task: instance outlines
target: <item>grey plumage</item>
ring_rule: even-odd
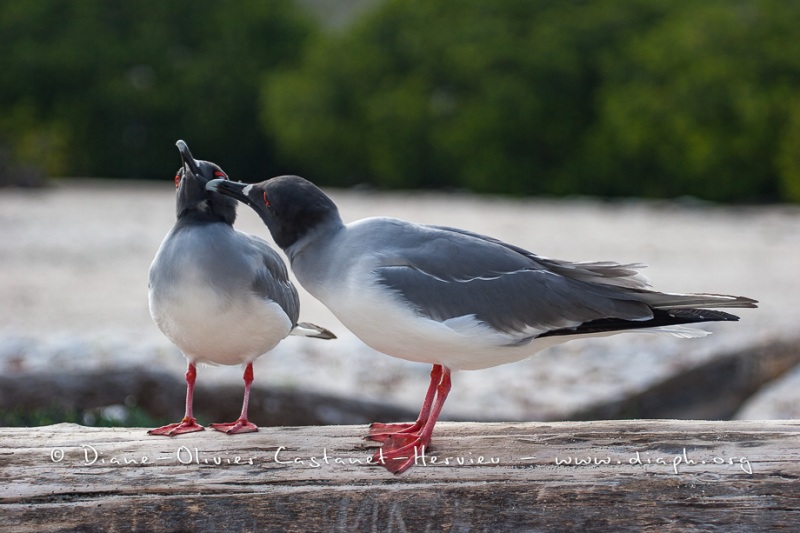
[[[430,384],[417,421],[409,424],[371,424],[368,438],[384,443],[373,458],[397,474],[412,466],[421,449],[430,444],[433,429],[451,387],[450,369],[480,369],[525,359],[551,346],[576,338],[638,330],[657,331],[682,336],[702,336],[705,332],[681,326],[698,322],[739,320],[736,316],[712,308],[755,307],[756,302],[749,298],[718,295],[687,295],[662,293],[652,290],[638,271],[639,265],[623,265],[610,262],[575,263],[544,258],[496,239],[454,228],[422,225],[395,219],[373,217],[344,225],[334,203],[312,183],[295,176],[285,176],[250,185],[214,180],[207,187],[247,203],[261,216],[275,240],[288,256],[297,279],[313,295],[320,299],[353,333],[376,350],[399,358],[433,364]]]
[[[212,428],[229,433],[256,431],[257,427],[246,419],[250,387],[253,380],[252,362],[273,348],[289,334],[334,338],[326,329],[309,324],[298,324],[299,302],[297,291],[290,281],[287,268],[280,256],[263,239],[234,230],[232,225],[236,217],[236,201],[204,187],[213,178],[228,179],[217,164],[194,159],[184,141],[177,141],[183,163],[176,176],[176,223],[164,239],[152,263],[149,274],[149,301],[151,316],[160,329],[181,351],[188,361],[186,415],[181,422],[150,430],[151,434],[168,436],[202,430],[192,415],[192,397],[197,363],[245,365],[245,394],[240,418],[233,423],[213,424]]]
[[[751,299],[712,295],[677,295],[652,291],[636,269],[641,265],[622,265],[610,262],[576,263],[543,258],[521,249],[484,236],[447,227],[399,224],[389,219],[373,222],[376,233],[383,234],[379,224],[394,226],[393,252],[382,254],[381,264],[374,269],[381,283],[412,304],[420,315],[440,322],[469,314],[499,331],[514,333],[536,330],[527,340],[558,330],[561,334],[636,329],[709,320],[737,320],[734,315],[715,312],[700,312],[701,307],[755,307]],[[695,313],[655,313],[656,309],[671,311],[693,309]],[[590,327],[581,329],[580,325],[589,323]]]
[[[221,306],[217,311],[222,313],[244,295],[253,294],[264,300],[270,300],[279,305],[289,319],[292,328],[296,326],[299,316],[299,299],[296,289],[290,282],[287,269],[281,257],[262,238],[236,231],[227,223],[209,223],[199,226],[179,220],[165,239],[150,273],[150,289],[156,302],[163,298],[174,298],[177,292],[186,290],[181,280],[211,288],[221,296]]]
[[[469,363],[459,360],[460,368],[478,368],[520,359],[571,337],[634,330],[660,329],[683,336],[700,335],[679,325],[708,321],[737,321],[738,316],[705,308],[743,308],[756,306],[753,299],[721,295],[664,293],[653,290],[639,271],[642,265],[609,262],[572,262],[545,258],[494,238],[451,227],[416,224],[380,216],[344,225],[334,203],[310,182],[294,176],[285,176],[250,185],[213,181],[208,188],[248,203],[264,219],[275,241],[284,249],[300,282],[327,305],[351,329],[359,333],[372,331],[357,308],[359,300],[376,307],[368,312],[370,322],[383,312],[394,317],[394,328],[401,327],[391,309],[463,331],[472,324],[486,326],[481,335],[475,329],[463,338],[477,335],[466,351],[487,352],[480,362],[476,353]],[[373,347],[386,350],[386,345],[375,339]],[[410,317],[401,325],[413,328]],[[373,293],[371,287],[384,289]],[[353,322],[354,315],[363,321]]]

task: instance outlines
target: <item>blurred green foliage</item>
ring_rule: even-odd
[[[270,136],[258,125],[257,94],[263,72],[293,62],[316,27],[312,19],[290,0],[219,0],[212,2],[184,0],[90,1],[56,0],[19,1],[5,0],[0,1],[0,56],[0,147],[17,167],[38,166],[50,175],[77,175],[171,179],[180,162],[174,143],[183,137],[200,158],[220,161],[231,174],[254,168],[266,169],[274,160]]]
[[[367,183],[386,188],[466,188],[483,193],[671,197],[690,195],[717,201],[800,201],[800,31],[800,0],[458,0],[384,0],[345,27],[323,32],[310,16],[288,0],[195,2],[186,1],[88,2],[41,0],[34,2],[0,1],[0,58],[0,142],[19,164],[35,164],[52,174],[162,178],[176,167],[175,140],[184,137],[198,156],[219,162],[233,177],[253,181],[283,172],[299,173],[321,184],[344,186]]]
[[[690,195],[721,201],[800,200],[800,2],[779,0],[721,1],[657,0],[536,1],[523,0],[479,1],[388,0],[342,35],[330,36],[308,51],[300,68],[268,77],[262,96],[265,126],[276,135],[280,152],[305,173],[329,184],[352,184],[365,181],[388,187],[466,187],[474,191],[525,194],[580,194],[667,197]]]
[[[93,427],[157,427],[167,423],[159,418],[154,417],[142,408],[135,406],[119,406],[91,409],[65,408],[54,402],[51,406],[42,408],[28,408],[20,407],[7,411],[0,410],[0,427],[32,427],[48,425],[59,423],[73,423]]]

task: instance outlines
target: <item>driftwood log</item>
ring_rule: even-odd
[[[796,531],[800,517],[800,421],[704,421],[636,420],[630,421],[542,423],[440,423],[435,430],[433,445],[410,471],[396,477],[370,461],[376,446],[362,439],[367,426],[269,427],[257,433],[231,436],[209,431],[170,438],[146,436],[144,429],[98,429],[65,424],[35,428],[0,428],[0,528],[15,531],[144,531],[167,530],[220,531],[397,531],[670,530],[752,531],[785,528]]]
[[[636,418],[662,418],[722,420],[732,418],[747,400],[763,386],[780,377],[800,363],[800,338],[768,341],[733,352],[722,353],[697,366],[683,370],[640,392],[621,399],[599,404],[591,408],[569,416],[570,420],[598,420]]]
[[[155,420],[154,425],[161,425],[181,419],[184,414],[186,384],[182,377],[140,368],[129,368],[76,374],[60,372],[25,374],[24,379],[17,376],[0,376],[0,426],[3,411],[46,409],[54,405],[54,398],[58,399],[57,406],[64,410],[74,409],[80,411],[95,409],[113,405],[133,405],[143,410]],[[377,420],[402,420],[413,419],[417,412],[386,404],[283,388],[254,387],[250,399],[250,419],[259,426],[282,426],[348,424],[362,424]],[[227,419],[235,416],[241,410],[243,385],[210,385],[203,383],[195,387],[194,410],[201,423]]]

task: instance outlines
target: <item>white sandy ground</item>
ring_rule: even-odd
[[[687,340],[637,333],[569,343],[522,362],[481,371],[456,373],[444,414],[505,420],[555,418],[572,410],[638,391],[680,369],[693,366],[715,355],[779,337],[800,338],[800,208],[785,206],[727,208],[694,203],[661,203],[633,201],[607,203],[590,200],[510,199],[451,193],[383,193],[331,190],[345,221],[381,214],[419,222],[450,225],[498,237],[542,255],[573,260],[610,260],[649,263],[646,273],[657,289],[676,292],[711,292],[751,296],[762,303],[758,310],[740,310],[741,322],[708,326],[715,334],[703,339]],[[135,365],[161,368],[181,377],[186,362],[150,320],[147,304],[147,273],[152,257],[174,221],[174,190],[170,178],[162,183],[66,181],[45,190],[0,189],[0,372],[21,376],[35,370],[106,368]],[[277,385],[390,402],[417,409],[426,388],[429,367],[398,360],[372,351],[346,330],[321,304],[301,289],[301,319],[328,327],[340,337],[335,341],[289,338],[256,364],[256,382],[263,386]],[[752,419],[800,417],[800,369],[763,391],[741,414]],[[201,368],[199,380],[240,382],[242,370],[237,367]],[[267,230],[249,208],[241,207],[237,228],[269,239]]]

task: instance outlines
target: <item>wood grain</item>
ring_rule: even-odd
[[[442,423],[437,426],[432,449],[409,471],[397,477],[369,461],[376,446],[363,440],[367,426],[267,427],[258,433],[232,436],[209,431],[170,438],[148,437],[143,429],[103,429],[64,424],[44,427],[0,429],[0,511],[3,527],[15,531],[241,530],[246,531],[476,531],[567,529],[609,530],[703,530],[748,531],[796,527],[800,522],[800,421],[704,421],[638,420],[624,421],[544,423]]]

